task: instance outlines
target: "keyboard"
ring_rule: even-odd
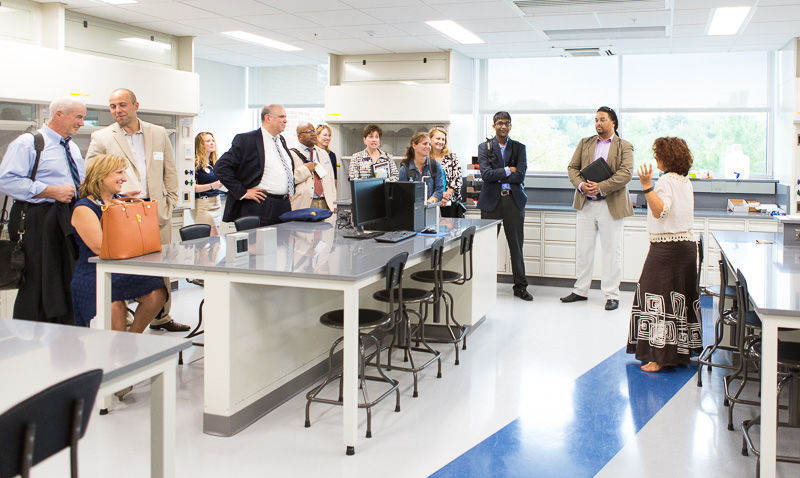
[[[414,237],[417,233],[413,231],[389,231],[391,232],[386,232],[379,236],[375,237],[376,242],[392,243],[396,243],[409,238]]]
[[[365,231],[361,232],[355,231],[343,233],[342,237],[347,238],[360,239],[358,240],[367,239],[371,239],[382,235],[386,233],[382,231]]]

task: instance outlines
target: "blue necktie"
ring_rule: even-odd
[[[275,143],[277,152],[282,165],[286,173],[287,177],[287,181],[288,193],[291,197],[294,193],[294,183],[293,174],[292,170],[287,163],[281,151],[282,147],[279,141],[279,136],[275,136],[273,139]]]
[[[76,195],[78,194],[78,190],[80,185],[80,178],[77,166],[71,154],[69,143],[72,137],[66,137],[59,142],[64,147],[68,164],[72,178],[76,188]]]

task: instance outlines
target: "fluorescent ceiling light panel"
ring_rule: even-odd
[[[133,4],[140,3],[136,0],[100,0],[101,2],[106,3],[112,5],[122,5]]]
[[[708,35],[735,35],[740,29],[743,23],[749,14],[751,7],[742,6],[740,7],[721,7],[715,9],[707,32]]]
[[[435,29],[457,42],[463,44],[481,44],[486,42],[476,35],[462,26],[451,20],[443,20],[441,21],[426,21],[425,23]]]
[[[242,31],[228,31],[221,34],[234,38],[250,43],[256,44],[284,51],[301,51],[302,49],[289,44],[270,39],[262,36]]]
[[[122,39],[123,41],[150,48],[161,50],[171,50],[171,45],[167,43],[160,42],[136,37],[127,37]]]

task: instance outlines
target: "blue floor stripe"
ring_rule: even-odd
[[[568,419],[560,422],[547,419],[547,413],[563,416],[564,410],[536,410],[542,417],[533,416],[518,418],[432,475],[433,478],[464,477],[591,477],[600,471],[624,446],[696,373],[696,363],[655,374],[642,372],[638,361],[623,348],[587,372],[576,380],[571,394],[565,393]],[[710,301],[703,300],[703,322],[708,322],[712,314]],[[559,393],[543,383],[541,393]]]

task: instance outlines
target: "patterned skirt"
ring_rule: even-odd
[[[662,366],[688,364],[691,356],[699,354],[702,350],[701,314],[698,287],[697,264],[697,244],[691,241],[652,242],[637,286],[630,318],[627,353],[635,353],[635,357],[644,362],[655,362]]]

